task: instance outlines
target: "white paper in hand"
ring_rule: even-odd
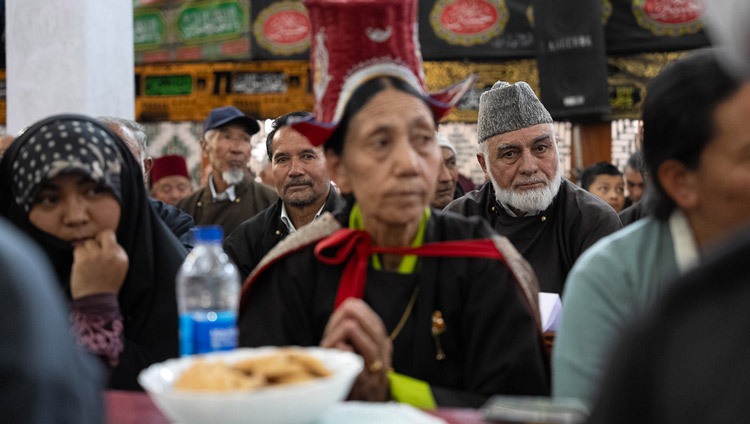
[[[557,331],[559,325],[561,320],[562,312],[562,306],[560,297],[558,293],[538,292],[539,299],[540,311],[542,322],[542,328],[543,332],[552,331]]]

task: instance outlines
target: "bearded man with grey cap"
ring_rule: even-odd
[[[622,224],[613,209],[603,201],[562,177],[552,118],[526,82],[511,84],[499,80],[492,88],[481,94],[477,129],[480,148],[476,158],[490,181],[480,188],[450,203],[445,209],[468,216],[477,215],[484,217],[498,233],[508,238],[531,265],[539,279],[540,291],[562,293],[567,274],[581,253],[599,239],[621,228]]]

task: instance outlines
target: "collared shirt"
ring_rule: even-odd
[[[213,179],[213,175],[211,175],[208,180],[208,183],[212,196],[214,202],[227,201],[234,202],[236,198],[235,189],[235,185],[231,185],[223,192],[217,194],[214,184]]]
[[[698,264],[699,260],[699,252],[693,234],[686,216],[683,211],[679,209],[675,209],[670,216],[668,221],[670,232],[672,236],[676,262],[680,274],[684,273]]]
[[[281,221],[285,224],[290,234],[296,232],[296,228],[289,217],[284,203],[282,202],[280,217]],[[317,219],[322,213],[325,207],[325,203],[324,203],[314,217],[313,220]]]

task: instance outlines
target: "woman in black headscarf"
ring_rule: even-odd
[[[0,213],[34,238],[48,255],[64,290],[71,302],[71,322],[78,341],[93,353],[101,357],[110,368],[109,388],[139,390],[136,378],[140,370],[153,363],[178,355],[178,329],[174,283],[176,273],[186,254],[185,249],[161,221],[149,204],[139,165],[118,136],[92,118],[76,115],[56,115],[43,120],[26,129],[13,143],[0,162]]]

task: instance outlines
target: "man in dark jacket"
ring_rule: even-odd
[[[325,168],[325,157],[322,147],[313,147],[307,138],[288,125],[292,119],[308,116],[308,112],[293,112],[277,118],[273,124],[273,130],[268,134],[266,146],[271,163],[276,188],[280,197],[278,201],[250,219],[242,223],[225,241],[225,249],[238,267],[242,278],[246,278],[264,255],[282,239],[299,228],[309,223],[326,211],[333,211],[343,205],[343,201],[332,185]]]
[[[562,293],[567,274],[581,253],[599,239],[621,228],[621,223],[613,209],[601,200],[562,177],[552,118],[526,82],[519,82],[513,85],[500,81],[480,96],[477,132],[480,150],[476,157],[489,180],[481,189],[470,192],[446,206],[445,210],[459,213],[466,216],[477,215],[484,217],[498,233],[507,237],[528,261],[538,276],[540,291]]]
[[[278,197],[273,189],[263,184],[253,181],[247,174],[247,166],[251,153],[251,137],[261,129],[255,118],[246,115],[232,105],[213,109],[204,122],[201,145],[204,156],[208,158],[212,168],[206,185],[178,203],[177,207],[191,215],[198,225],[221,225],[225,235],[229,234],[248,218],[252,217],[276,201]]]

